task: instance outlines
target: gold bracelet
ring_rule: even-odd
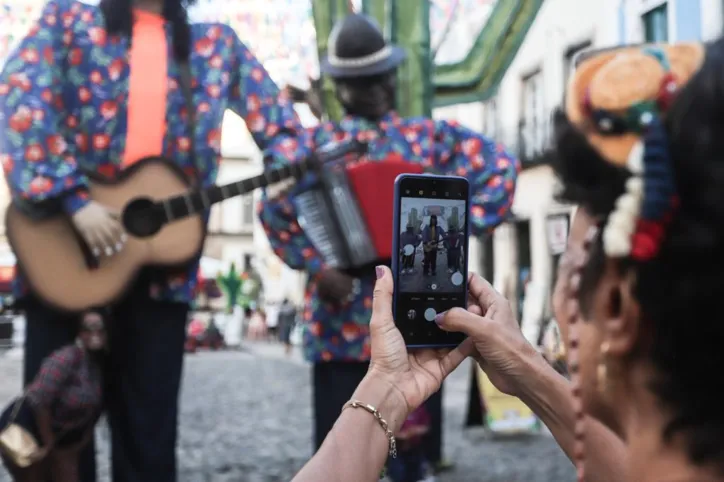
[[[366,404],[357,400],[351,400],[344,404],[342,411],[348,408],[361,408],[373,415],[385,432],[385,434],[389,442],[389,455],[393,458],[397,457],[396,439],[393,433],[389,428],[388,424],[382,417],[378,410],[374,407],[368,404]]]

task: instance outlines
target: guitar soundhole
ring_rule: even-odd
[[[128,203],[123,212],[122,220],[125,230],[131,235],[139,238],[143,238],[152,236],[159,232],[164,223],[163,211],[154,201],[149,198],[137,198]]]

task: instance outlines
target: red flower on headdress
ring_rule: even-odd
[[[631,256],[635,259],[641,261],[646,261],[655,257],[658,253],[664,234],[664,223],[645,220],[640,219],[637,223],[637,228],[635,233],[632,238],[632,245]]]

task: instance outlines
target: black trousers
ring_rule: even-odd
[[[313,367],[314,444],[315,452],[320,448],[324,440],[333,427],[341,412],[343,405],[350,400],[355,390],[366,374],[369,364],[365,362],[316,362]],[[443,422],[442,403],[442,395],[443,391],[442,386],[439,391],[431,396],[425,404],[431,418],[431,428],[424,440],[427,459],[434,464],[442,460],[442,426]]]
[[[112,472],[114,482],[175,482],[177,478],[175,453],[178,421],[178,400],[182,371],[187,314],[190,308],[185,304],[155,301],[148,298],[148,283],[139,282],[132,293],[113,308],[108,330],[110,350],[106,383],[106,408],[112,436]],[[24,380],[27,385],[35,377],[44,358],[57,349],[74,341],[77,334],[77,317],[70,317],[49,308],[30,298],[24,302],[27,323],[25,347]],[[82,482],[96,481],[95,450],[92,443],[82,454],[80,472]]]
[[[437,260],[438,250],[433,250],[428,252],[424,253],[423,266],[423,270],[424,274],[430,274],[435,275],[437,267]]]
[[[454,270],[460,269],[460,261],[461,249],[447,249],[447,264],[449,269],[456,269]]]

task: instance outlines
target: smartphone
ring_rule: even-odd
[[[467,287],[469,227],[469,182],[463,177],[408,174],[402,174],[395,180],[394,203],[394,220],[392,260],[392,270],[395,281],[393,307],[396,323],[408,347],[443,347],[456,346],[464,340],[464,334],[443,331],[435,323],[436,315],[454,307],[466,307]]]

